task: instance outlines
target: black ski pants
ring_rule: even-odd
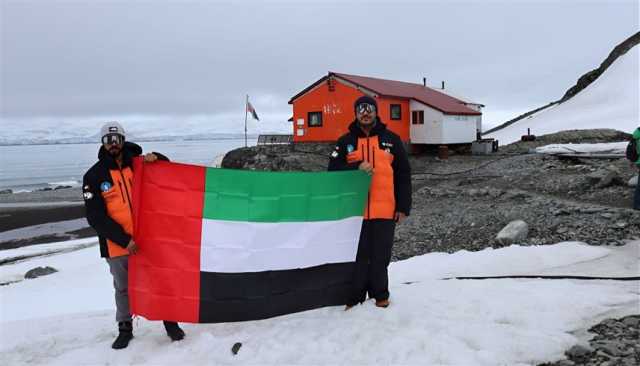
[[[390,262],[394,237],[395,221],[390,219],[373,219],[369,220],[363,220],[356,260],[353,283],[353,290],[351,300],[348,305],[352,306],[358,303],[364,302],[368,293],[369,298],[374,298],[377,300],[384,300],[389,298],[388,281],[388,266]]]

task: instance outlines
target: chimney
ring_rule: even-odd
[[[426,77],[423,77],[423,86],[426,87]]]
[[[445,81],[442,81],[442,85],[441,89],[444,90],[445,88]]]

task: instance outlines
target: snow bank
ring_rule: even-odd
[[[565,130],[584,129],[611,128],[630,133],[640,124],[640,98],[638,85],[640,64],[639,59],[640,47],[636,46],[620,57],[595,81],[575,96],[562,104],[556,105],[483,137],[498,139],[502,145],[519,141],[521,136],[527,134],[527,128],[531,128],[531,134],[540,135],[553,133]]]
[[[608,255],[610,250],[602,247],[590,246],[577,242],[565,242],[549,246],[528,246],[524,247],[515,245],[499,249],[487,248],[481,251],[471,252],[464,250],[452,254],[436,253],[413,257],[403,261],[391,263],[390,270],[394,283],[401,283],[459,276],[489,276],[534,274],[548,268],[597,259]]]
[[[613,143],[602,143],[564,144],[553,144],[542,146],[535,149],[537,153],[551,154],[574,153],[582,153],[589,154],[587,153],[625,154],[626,149],[628,142],[615,142]]]

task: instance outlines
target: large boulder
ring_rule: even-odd
[[[511,244],[524,241],[528,235],[528,224],[521,220],[515,220],[506,225],[497,235],[496,239],[502,244]]]
[[[574,345],[567,351],[565,353],[568,357],[572,359],[583,358],[588,355],[595,350],[588,346],[578,345]]]
[[[334,144],[313,143],[298,143],[300,144],[282,145],[263,145],[236,149],[227,153],[222,160],[221,164],[221,168],[271,171],[326,171],[330,154],[334,147]]]
[[[605,188],[614,185],[622,185],[623,181],[620,175],[620,171],[614,166],[610,166],[603,169],[601,169],[589,174],[585,177],[588,185],[597,188]]]

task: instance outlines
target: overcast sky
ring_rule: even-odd
[[[11,120],[36,117],[53,119],[140,115],[187,117],[193,115],[237,115],[244,119],[243,102],[246,93],[265,120],[287,118],[291,113],[289,98],[329,71],[341,72],[421,83],[424,75],[432,86],[445,79],[448,88],[486,105],[484,120],[492,125],[558,98],[585,72],[598,66],[614,46],[639,30],[638,0],[566,1],[488,1],[352,2],[337,1],[245,2],[240,5],[227,2],[131,1],[2,1],[1,97],[3,118]]]

